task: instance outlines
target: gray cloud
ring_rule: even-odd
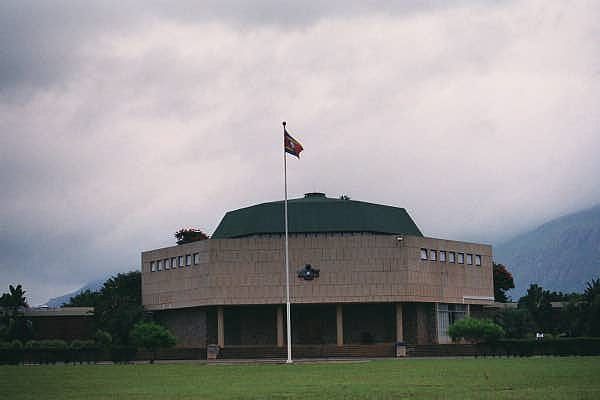
[[[600,65],[596,3],[457,2],[450,5],[425,2],[386,8],[380,2],[328,2],[324,5],[274,2],[192,3],[128,3],[121,4],[56,2],[4,4],[0,6],[1,49],[0,66],[0,176],[4,194],[0,199],[0,288],[21,281],[37,303],[104,274],[138,267],[140,250],[173,244],[172,233],[181,226],[196,225],[211,233],[226,210],[282,197],[281,119],[288,119],[290,129],[306,146],[301,160],[289,160],[289,180],[292,197],[318,189],[334,196],[345,193],[357,199],[407,207],[426,235],[483,241],[498,241],[545,220],[599,202],[600,189],[595,183],[600,166],[594,150],[600,147],[598,104]]]

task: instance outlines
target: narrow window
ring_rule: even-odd
[[[186,257],[186,266],[191,266],[192,262],[192,258],[191,255],[187,254],[189,255],[184,256]]]
[[[458,258],[458,263],[460,264],[464,264],[464,253],[459,253],[457,254]]]
[[[151,272],[155,272],[156,270],[156,264],[153,260],[150,264],[151,270]]]
[[[157,270],[160,271],[163,269],[163,260],[158,260],[157,265]]]
[[[178,256],[178,266],[180,267],[184,267],[184,257],[182,256]]]
[[[435,250],[429,250],[429,259],[432,261],[436,261],[437,257],[437,251]]]
[[[427,260],[428,258],[427,249],[422,248],[420,252],[420,256],[421,260]]]
[[[472,265],[473,263],[473,255],[471,254],[467,254],[466,256],[466,260],[468,265]]]
[[[448,255],[448,259],[449,263],[455,263],[455,252],[449,252]]]
[[[194,253],[193,255],[193,259],[194,265],[198,265],[199,263],[199,253]]]
[[[446,262],[446,251],[439,251],[439,261],[442,262]]]
[[[177,257],[172,257],[171,260],[171,264],[172,268],[176,268],[177,266]]]
[[[475,258],[475,263],[477,266],[481,266],[482,264],[481,259],[481,255],[476,255]]]
[[[171,268],[170,261],[170,259],[166,258],[168,259],[164,259],[164,264],[165,270],[167,270]]]

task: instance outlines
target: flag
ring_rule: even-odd
[[[284,146],[285,152],[286,152],[295,156],[299,158],[301,150],[302,152],[303,150],[303,146],[295,139],[284,129]]]

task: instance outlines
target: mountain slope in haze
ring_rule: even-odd
[[[517,299],[524,294],[531,283],[536,283],[546,289],[567,292],[583,292],[587,282],[594,278],[600,277],[600,204],[588,209],[561,217],[544,224],[532,231],[520,235],[494,248],[494,256],[495,262],[504,263],[513,274],[516,288],[511,291],[512,299]]]
[[[89,290],[93,292],[98,291],[103,287],[103,285],[109,277],[105,277],[88,283],[79,289],[75,291],[58,297],[52,298],[47,301],[45,305],[51,308],[57,308],[68,302],[73,297],[84,291]]]

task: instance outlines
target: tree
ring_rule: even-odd
[[[600,278],[596,278],[587,283],[587,285],[582,297],[583,303],[583,315],[585,327],[585,333],[590,336],[600,336]]]
[[[169,330],[162,326],[153,322],[138,322],[133,328],[130,333],[131,341],[139,347],[144,348],[151,352],[151,358],[150,363],[154,363],[157,350],[174,346],[176,342],[175,338]]]
[[[552,308],[550,300],[550,292],[544,289],[540,286],[536,284],[531,284],[527,291],[526,295],[519,299],[519,308],[523,308],[527,309],[535,324],[536,330],[543,331],[551,331],[552,323]]]
[[[95,307],[97,303],[101,293],[97,291],[93,292],[88,289],[82,292],[81,292],[75,296],[71,297],[69,301],[61,306],[63,307]]]
[[[490,320],[484,319],[477,319],[468,317],[459,320],[452,324],[448,329],[448,333],[454,342],[462,339],[474,343],[492,343],[502,338],[505,334],[503,328]]]
[[[495,322],[499,324],[504,330],[507,338],[523,338],[534,331],[535,327],[527,309],[504,309],[496,314],[495,318]]]
[[[138,270],[127,273],[121,273],[108,279],[104,284],[95,303],[94,317],[96,324],[96,328],[107,331],[112,337],[114,344],[125,345],[129,344],[129,333],[133,326],[144,318],[144,310],[141,301],[141,274]]]
[[[0,299],[0,306],[6,308],[17,308],[22,307],[27,308],[28,306],[25,295],[26,292],[23,290],[22,285],[16,285],[18,286],[9,285],[9,293],[3,293]]]
[[[7,340],[17,339],[22,341],[30,338],[32,331],[32,322],[24,318],[23,309],[28,307],[24,290],[21,285],[14,286],[9,284],[9,293],[3,293],[0,297],[0,338]]]
[[[503,264],[499,264],[493,263],[493,270],[494,292],[495,301],[505,303],[510,300],[505,292],[515,287],[514,280],[512,275]]]

